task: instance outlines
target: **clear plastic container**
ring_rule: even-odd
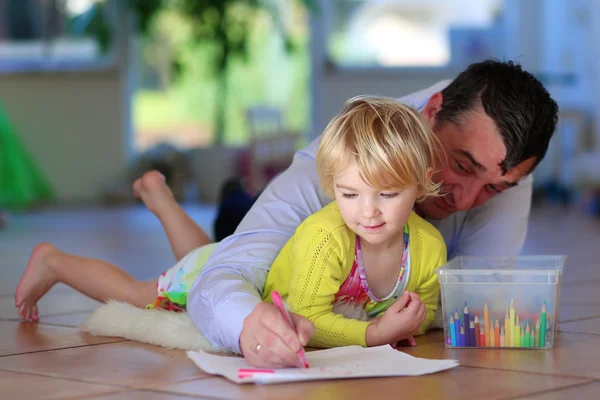
[[[455,258],[436,270],[441,288],[441,300],[444,319],[444,335],[447,348],[487,348],[552,349],[560,299],[560,284],[566,256],[475,257],[461,257]]]

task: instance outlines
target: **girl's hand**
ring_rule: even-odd
[[[408,338],[418,331],[426,316],[426,308],[416,293],[409,293],[405,292],[396,302],[389,307],[378,321],[370,325],[367,330],[366,341],[367,346],[376,346],[386,344],[395,344],[401,340]]]

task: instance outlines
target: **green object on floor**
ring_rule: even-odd
[[[10,122],[3,108],[0,104],[0,208],[20,209],[38,202],[54,198],[54,193],[49,182],[27,152],[19,140],[19,135]]]

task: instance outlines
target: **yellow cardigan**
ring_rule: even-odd
[[[308,217],[297,229],[295,233],[286,244],[274,262],[267,278],[263,295],[263,301],[270,301],[272,291],[278,291],[291,307],[292,311],[305,317],[314,323],[316,331],[308,346],[317,347],[335,347],[349,345],[357,345],[366,346],[366,333],[369,322],[350,319],[332,312],[334,297],[350,273],[354,259],[356,234],[345,225],[336,202],[332,202],[321,210]],[[417,293],[426,306],[427,312],[426,318],[419,330],[418,334],[423,334],[434,319],[439,297],[439,282],[433,270],[446,262],[446,247],[440,232],[430,224],[412,211],[408,219],[409,230],[410,272],[406,290]]]

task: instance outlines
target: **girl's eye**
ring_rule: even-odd
[[[381,195],[383,198],[390,199],[394,198],[398,196],[398,193],[382,193]]]
[[[350,194],[344,193],[343,192],[342,197],[349,199],[355,198],[356,196],[356,194]]]

